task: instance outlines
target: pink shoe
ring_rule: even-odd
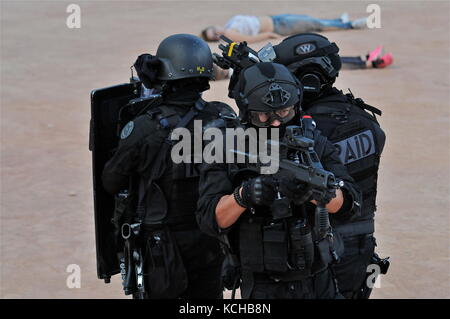
[[[372,51],[367,55],[367,61],[372,62],[380,58],[383,50],[383,47],[380,45],[379,45]]]
[[[391,53],[388,53],[383,56],[384,57],[379,58],[372,62],[374,67],[377,68],[384,68],[392,64],[393,62],[393,57]]]

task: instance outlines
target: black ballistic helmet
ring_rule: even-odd
[[[275,62],[280,63],[288,67],[290,71],[294,73],[300,80],[304,86],[305,92],[318,92],[327,84],[331,85],[335,80],[341,67],[341,61],[338,54],[339,48],[335,43],[331,43],[327,38],[321,35],[313,33],[302,33],[287,38],[274,47],[276,54]]]
[[[196,36],[188,34],[175,34],[164,39],[160,44],[157,50],[156,56],[161,62],[160,68],[157,75],[157,79],[165,81],[197,77],[201,77],[211,79],[213,78],[213,63],[211,50],[206,42]]]
[[[236,102],[240,110],[243,120],[247,120],[248,111],[263,112],[272,112],[294,106],[296,110],[299,106],[302,98],[302,91],[301,84],[289,70],[285,66],[275,63],[264,62],[258,63],[245,69],[240,73],[238,82],[236,86],[238,92],[235,92]]]

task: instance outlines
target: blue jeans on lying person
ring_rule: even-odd
[[[274,27],[274,32],[283,36],[293,35],[294,34],[301,33],[318,31],[322,31],[326,29],[351,29],[352,27],[351,22],[345,22],[340,19],[320,19],[312,17],[306,15],[288,14],[281,14],[277,15],[271,16],[273,21]]]

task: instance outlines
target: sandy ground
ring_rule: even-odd
[[[81,29],[67,29],[66,24],[68,2],[61,1],[1,1],[1,249],[0,298],[124,298],[119,278],[115,277],[109,286],[96,278],[91,159],[88,149],[88,134],[90,114],[89,93],[93,89],[128,81],[129,67],[139,54],[145,52],[154,53],[160,40],[173,33],[198,33],[203,26],[225,22],[232,14],[244,13],[258,15],[286,13],[303,13],[319,17],[334,18],[346,11],[354,18],[365,14],[367,2],[239,1],[161,1],[133,2],[103,1],[73,1],[81,6]],[[395,65],[383,70],[343,71],[336,85],[344,89],[351,87],[355,95],[364,97],[366,102],[383,109],[381,123],[387,134],[387,142],[380,175],[377,226],[378,252],[383,256],[391,256],[392,265],[389,274],[381,279],[381,288],[375,290],[373,298],[450,298],[449,236],[449,3],[445,1],[413,2],[398,1],[380,2],[382,29],[342,31],[326,33],[331,40],[336,41],[345,55],[361,55],[381,43],[395,55]],[[81,289],[69,289],[66,285],[68,264],[78,264],[81,268]],[[206,98],[232,102],[225,99],[227,82],[215,82]]]

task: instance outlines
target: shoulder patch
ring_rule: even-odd
[[[132,132],[134,128],[134,123],[135,122],[131,121],[124,126],[121,132],[120,137],[122,139],[126,139]]]

